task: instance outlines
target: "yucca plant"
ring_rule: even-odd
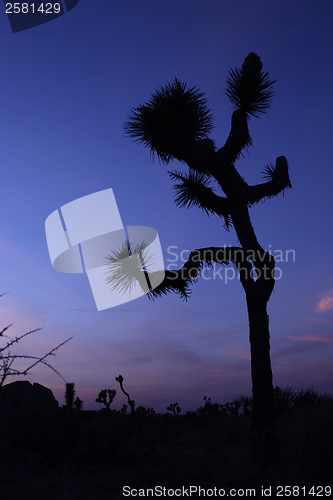
[[[249,417],[251,417],[253,409],[253,398],[245,395],[240,395],[239,398],[243,411],[244,416]]]
[[[285,413],[291,412],[293,409],[293,405],[295,394],[294,390],[291,386],[287,386],[285,389],[281,389],[278,385],[274,388],[275,408],[276,416],[279,416]]]
[[[147,103],[133,109],[125,125],[126,134],[149,149],[152,155],[156,155],[161,162],[167,164],[172,160],[178,160],[189,167],[188,174],[177,171],[168,173],[175,182],[176,205],[187,208],[195,206],[205,211],[208,215],[213,214],[223,218],[226,229],[234,227],[240,246],[209,247],[193,250],[182,268],[177,271],[165,271],[165,278],[159,286],[149,291],[148,298],[156,298],[174,291],[187,301],[191,293],[190,286],[198,279],[203,268],[207,266],[232,264],[238,269],[240,281],[245,291],[250,327],[251,367],[253,394],[253,451],[258,460],[265,466],[279,461],[279,445],[275,428],[275,409],[273,383],[270,355],[270,338],[267,305],[275,284],[274,274],[275,262],[273,256],[262,248],[257,239],[250,219],[249,208],[254,204],[277,195],[291,186],[288,163],[284,156],[277,157],[275,166],[268,166],[264,171],[266,182],[251,186],[240,176],[234,164],[241,154],[253,144],[249,131],[249,121],[251,117],[258,117],[268,110],[272,96],[275,80],[269,78],[258,55],[252,52],[245,59],[241,68],[230,70],[227,80],[226,93],[235,109],[232,114],[230,133],[224,145],[218,149],[209,135],[213,124],[213,116],[207,105],[207,100],[199,89],[177,79],[153,93]],[[215,193],[210,184],[211,179],[216,181],[221,192]]]
[[[320,405],[327,399],[327,395],[314,390],[313,388],[308,388],[306,389],[302,389],[295,394],[293,401],[293,406],[295,410],[312,408],[316,406]]]
[[[242,406],[242,402],[239,398],[234,400],[233,400],[230,405],[230,409],[229,411],[230,415],[234,417],[238,417],[239,415],[239,410],[240,410]]]

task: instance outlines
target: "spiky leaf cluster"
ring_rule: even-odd
[[[176,171],[174,172],[168,172],[170,176],[173,180],[179,180],[182,182],[174,185],[174,189],[176,193],[175,202],[178,207],[189,208],[192,206],[198,206],[204,210],[208,214],[213,212],[201,201],[207,189],[210,194],[211,190],[209,183],[209,177],[206,175],[190,169],[189,174],[182,174]]]
[[[126,134],[139,143],[150,149],[151,153],[157,155],[160,161],[167,163],[173,158],[181,159],[180,154],[183,146],[191,141],[195,141],[205,138],[212,128],[213,115],[207,107],[207,101],[197,87],[187,88],[187,84],[175,78],[172,84],[168,84],[152,94],[150,100],[145,104],[133,109],[128,120],[124,126]]]
[[[176,193],[175,202],[178,207],[189,209],[192,206],[196,206],[205,211],[207,215],[214,214],[224,218],[225,222],[225,226],[228,230],[232,222],[230,215],[227,211],[218,213],[216,207],[212,208],[212,198],[213,191],[209,184],[210,176],[206,174],[198,172],[192,169],[191,168],[189,174],[180,173],[176,171],[174,172],[167,171],[172,179],[182,181],[174,185],[174,189]]]
[[[287,160],[284,156],[277,157],[275,168],[272,164],[266,165],[263,171],[264,177],[269,181],[273,181],[275,185],[275,192],[273,192],[271,196],[275,196],[283,189],[292,187],[289,176],[289,168]]]
[[[247,115],[257,117],[261,114],[266,112],[269,107],[271,98],[273,97],[272,87],[276,81],[270,80],[268,72],[262,72],[262,63],[259,56],[252,52],[246,57],[241,69],[236,68],[229,71],[229,76],[226,81],[227,85],[226,90],[226,94],[235,107],[247,113]]]
[[[130,255],[127,241],[125,241],[118,250],[113,251],[108,255],[105,258],[107,268],[106,272],[107,276],[105,280],[107,284],[111,285],[111,289],[124,293],[127,291],[131,294],[132,289],[139,283],[143,291],[147,293],[148,289],[147,284],[142,273],[148,273],[153,262],[153,255],[148,253],[146,242],[137,242],[131,244],[131,255]]]

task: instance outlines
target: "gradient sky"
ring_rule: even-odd
[[[87,275],[57,273],[52,267],[45,239],[45,220],[55,209],[80,197],[112,187],[124,225],[145,225],[158,230],[166,266],[181,267],[181,252],[195,248],[238,244],[233,229],[227,233],[219,217],[208,217],[198,209],[177,209],[167,169],[188,171],[176,161],[167,166],[151,161],[149,151],[125,136],[123,126],[131,109],[147,101],[154,90],[177,77],[204,91],[216,120],[211,136],[221,148],[230,130],[231,104],[223,92],[229,68],[240,67],[249,52],[256,52],[276,83],[274,100],[268,114],[249,122],[253,145],[235,165],[249,184],[261,183],[263,166],[284,154],[289,162],[292,189],[251,209],[251,218],[260,244],[275,255],[282,273],[269,302],[272,365],[275,385],[291,385],[296,389],[310,387],[333,394],[333,375],[332,156],[333,6],[332,2],[294,1],[267,1],[131,0],[81,0],[72,11],[45,25],[13,34],[3,7],[0,14],[1,119],[1,170],[0,293],[11,292],[0,298],[1,328],[11,323],[11,338],[40,327],[44,328],[23,340],[12,352],[41,355],[73,335],[73,339],[49,360],[68,382],[75,382],[76,393],[84,402],[84,409],[101,409],[94,399],[102,388],[118,389],[113,407],[119,409],[126,400],[114,378],[120,374],[125,378],[124,386],[138,405],[148,405],[163,413],[169,404],[177,401],[184,412],[202,406],[204,395],[222,404],[242,394],[251,395],[250,353],[245,295],[238,278],[225,282],[224,269],[214,280],[212,272],[192,287],[192,297],[185,303],[175,294],[151,302],[146,296],[118,307],[97,312]],[[64,382],[51,370],[40,365],[26,379],[49,386],[61,405],[64,401]]]

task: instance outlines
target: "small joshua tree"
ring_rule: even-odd
[[[167,407],[167,410],[173,413],[174,413],[175,417],[179,417],[178,416],[181,411],[181,408],[179,407],[177,401],[176,403],[170,404],[171,405]]]
[[[107,411],[111,411],[110,406],[112,403],[116,395],[116,390],[106,389],[102,390],[101,390],[96,399],[96,403],[103,403]]]
[[[126,396],[128,400],[128,403],[131,409],[131,415],[134,415],[135,411],[135,403],[133,399],[132,401],[128,393],[124,390],[123,385],[124,377],[123,379],[122,375],[120,375],[114,379],[118,382],[119,382],[121,390]]]

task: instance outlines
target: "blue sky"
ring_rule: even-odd
[[[74,9],[54,21],[32,29],[12,34],[4,9],[0,14],[1,120],[1,172],[0,293],[11,292],[0,299],[1,328],[13,322],[9,334],[15,337],[35,328],[44,327],[17,346],[15,353],[42,354],[70,336],[74,337],[50,361],[68,382],[74,382],[85,409],[100,408],[94,401],[101,388],[120,389],[114,377],[123,374],[124,385],[137,404],[153,406],[157,411],[166,412],[166,406],[177,400],[183,411],[200,407],[205,395],[222,404],[251,391],[250,358],[245,294],[237,278],[226,282],[224,272],[194,285],[188,303],[174,294],[151,302],[145,297],[98,313],[86,275],[64,274],[53,271],[45,239],[45,219],[55,210],[77,198],[109,188],[113,190],[124,225],[155,227],[159,235],[166,267],[176,259],[177,268],[182,265],[180,252],[197,248],[238,244],[233,230],[225,232],[221,219],[207,216],[197,208],[186,210],[175,207],[169,170],[187,170],[176,161],[167,167],[151,161],[149,151],[125,137],[123,126],[131,109],[147,101],[153,91],[176,77],[202,89],[216,118],[211,136],[221,147],[228,136],[232,107],[223,91],[229,68],[240,67],[249,52],[256,52],[276,83],[275,96],[268,114],[249,122],[253,145],[235,165],[249,184],[261,183],[263,167],[283,154],[288,159],[293,189],[251,209],[251,218],[260,244],[275,255],[278,249],[284,261],[276,262],[282,273],[269,302],[272,365],[275,386],[309,387],[333,393],[333,356],[332,187],[332,71],[333,38],[331,26],[333,7],[328,1],[319,5],[309,1],[250,2],[237,0],[233,2],[187,0],[139,1],[81,0]],[[50,369],[37,367],[26,379],[48,385],[63,405],[64,382]],[[119,409],[126,400],[119,390],[113,405]],[[287,249],[294,251],[295,258],[285,259]]]

